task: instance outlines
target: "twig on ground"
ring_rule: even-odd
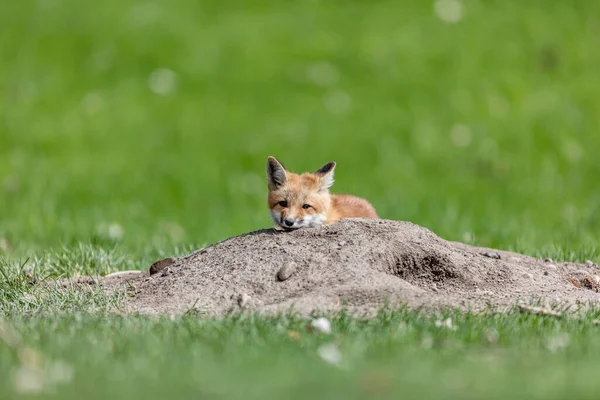
[[[534,307],[522,305],[518,305],[520,312],[524,313],[528,313],[538,315],[542,315],[556,317],[562,317],[562,313],[552,310],[540,307]]]

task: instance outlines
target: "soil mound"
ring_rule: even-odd
[[[568,304],[599,303],[597,268],[593,263],[579,264],[542,260],[510,252],[474,247],[444,240],[428,230],[412,223],[384,220],[347,219],[325,227],[284,232],[267,229],[231,238],[182,257],[163,260],[156,263],[147,272],[118,274],[100,279],[100,283],[107,289],[126,283],[131,297],[125,306],[126,311],[147,314],[188,312],[193,309],[206,315],[221,315],[233,310],[245,309],[269,313],[292,310],[305,315],[315,311],[334,311],[345,308],[352,312],[373,312],[385,305],[407,305],[411,307],[453,307],[479,309],[489,306],[514,305],[518,299],[528,303],[533,297],[549,303]]]

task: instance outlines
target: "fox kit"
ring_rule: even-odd
[[[335,162],[329,162],[314,173],[295,174],[290,172],[277,160],[273,157],[268,157],[267,168],[266,168],[268,184],[268,204],[271,216],[277,229],[291,230],[300,228],[321,226],[334,223],[344,218],[378,218],[375,208],[365,199],[349,195],[333,195],[329,193],[329,188],[334,184],[334,176]]]

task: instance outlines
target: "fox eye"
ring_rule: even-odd
[[[285,201],[281,201],[280,200],[279,205],[283,207],[287,207],[288,204],[287,201],[283,200]]]
[[[309,204],[305,204],[301,207],[304,209],[307,209],[311,207]]]

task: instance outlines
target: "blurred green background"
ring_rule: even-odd
[[[132,256],[148,246],[199,245],[270,225],[266,204],[265,161],[272,154],[293,171],[311,171],[332,160],[338,162],[335,191],[368,197],[383,218],[411,221],[429,228],[444,238],[540,254],[560,249],[567,258],[572,251],[596,257],[600,223],[600,193],[598,189],[600,137],[600,4],[591,0],[476,1],[251,1],[120,1],[26,0],[18,2],[2,1],[0,8],[0,223],[1,252],[22,256],[47,248],[91,242],[106,247],[117,245]]]
[[[338,163],[333,191],[367,197],[383,218],[413,221],[449,239],[567,260],[600,262],[600,2],[596,0],[531,0],[282,1],[0,0],[0,392],[8,399],[37,394],[41,399],[122,398],[200,393],[212,398],[388,398],[397,393],[420,398],[590,398],[596,387],[598,309],[578,320],[518,314],[481,316],[450,314],[456,330],[445,329],[436,319],[404,311],[362,323],[342,313],[334,319],[332,336],[307,333],[304,320],[239,317],[212,322],[192,314],[177,318],[108,317],[104,313],[119,305],[126,295],[31,286],[20,266],[33,267],[36,278],[105,273],[120,269],[145,268],[158,257],[183,254],[205,244],[271,225],[266,204],[265,159],[274,155],[293,171],[313,171],[330,160]],[[58,368],[63,387],[37,387],[44,374],[27,368],[33,359]],[[336,370],[318,355],[323,343],[338,344],[344,367]]]

